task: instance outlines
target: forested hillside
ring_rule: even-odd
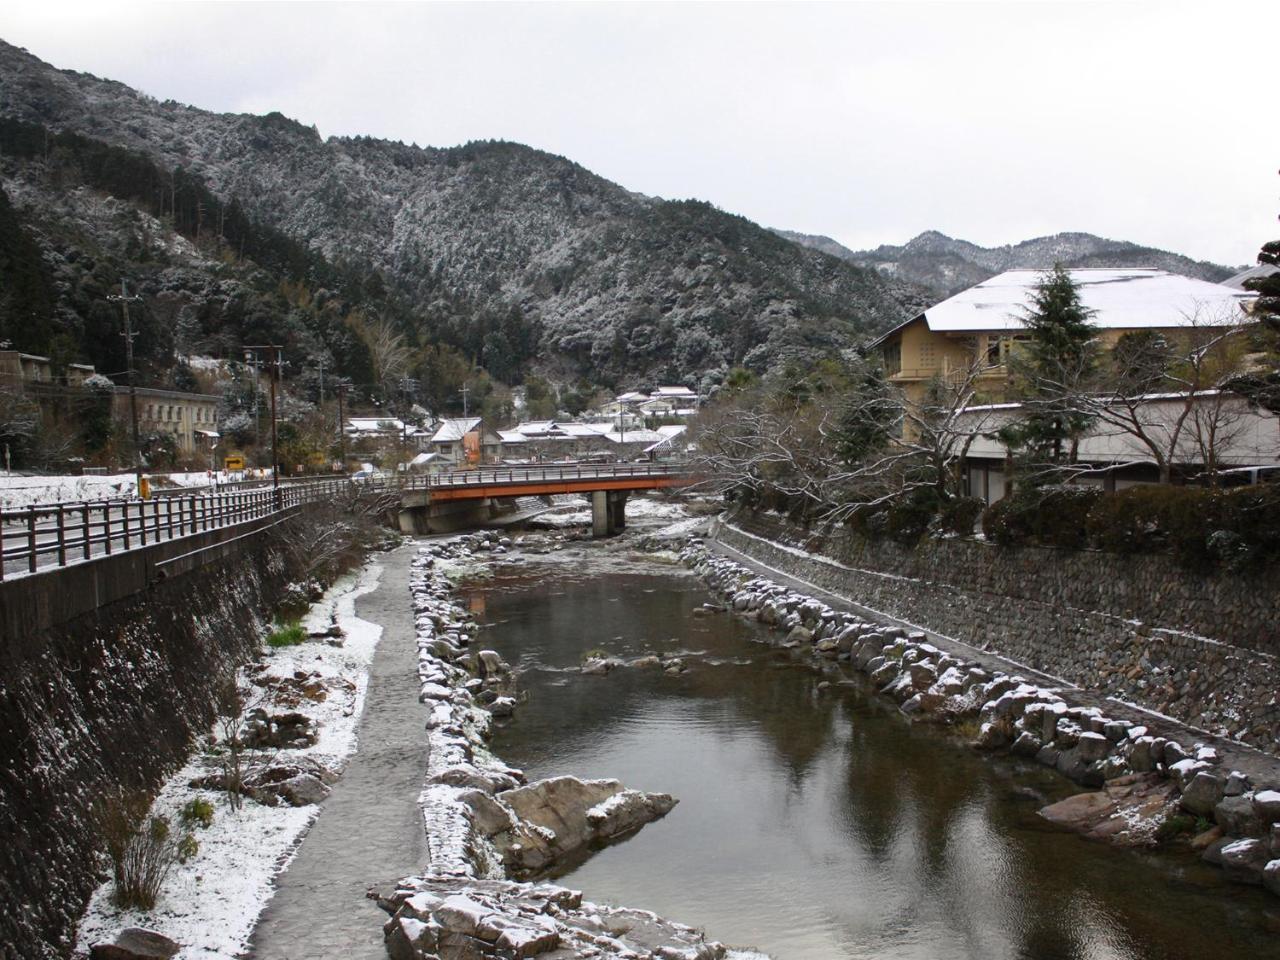
[[[6,119],[2,183],[15,217],[6,220],[5,250],[30,263],[34,243],[45,269],[32,275],[24,302],[54,301],[53,333],[32,332],[33,344],[63,333],[62,348],[117,370],[103,293],[125,275],[139,284],[157,328],[146,357],[161,366],[172,351],[233,355],[245,338],[285,337],[302,366],[325,360],[361,382],[378,381],[377,358],[362,359],[354,330],[370,318],[393,323],[420,357],[435,352],[437,368],[481,367],[494,379],[514,385],[533,372],[556,380],[618,387],[663,379],[708,386],[737,364],[763,370],[791,358],[807,360],[851,345],[909,314],[926,300],[905,284],[797,245],[707,203],[654,199],[632,193],[561,157],[499,140],[439,150],[365,138],[321,138],[314,129],[284,117],[217,114],[148,97],[121,84],[54,68],[16,47],[0,44],[0,115]],[[31,324],[32,307],[4,308],[7,326]],[[441,372],[420,364],[412,370],[424,381]]]

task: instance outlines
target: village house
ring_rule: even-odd
[[[173,437],[178,451],[187,456],[207,450],[211,442],[218,438],[218,409],[220,397],[151,388],[137,387],[136,394],[139,428],[143,435],[167,434]],[[118,424],[126,425],[130,423],[131,413],[130,391],[128,387],[116,386],[113,391],[112,414]]]
[[[496,462],[500,459],[502,447],[501,437],[485,425],[480,417],[443,419],[437,426],[429,441],[429,450],[439,454],[454,466]]]
[[[908,401],[919,402],[933,378],[963,378],[974,368],[978,369],[977,388],[984,402],[1004,401],[1009,377],[1008,360],[1018,343],[1026,339],[1024,319],[1043,271],[1021,269],[1008,271],[948,298],[886,333],[873,343],[889,381],[902,387]],[[1103,347],[1109,350],[1124,334],[1137,331],[1162,331],[1172,340],[1194,328],[1237,323],[1246,318],[1246,306],[1257,294],[1241,289],[1190,278],[1154,268],[1077,268],[1069,271],[1084,306],[1094,312],[1091,318]]]
[[[631,415],[649,419],[666,418],[677,418],[686,419],[696,413],[700,398],[696,392],[685,386],[659,386],[650,392],[632,391],[618,395],[614,400],[602,406],[600,412],[603,416],[614,417]]]
[[[347,437],[355,441],[365,440],[374,443],[394,443],[419,452],[427,451],[434,431],[416,426],[394,417],[352,417],[347,419],[344,426],[344,431]]]
[[[95,374],[93,365],[74,363],[67,364],[62,375],[55,378],[51,358],[25,353],[14,350],[0,350],[0,386],[20,391],[33,393],[38,400],[39,385],[60,385],[74,387],[82,387],[87,379]]]

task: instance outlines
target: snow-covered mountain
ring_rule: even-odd
[[[1224,280],[1235,271],[1231,268],[1128,242],[1105,239],[1088,233],[1062,233],[989,249],[933,231],[925,231],[902,246],[884,245],[869,251],[852,251],[830,238],[777,229],[777,233],[789,240],[930,290],[939,300],[1006,270],[1018,268],[1050,268],[1056,261],[1072,267],[1150,266],[1214,282]]]
[[[362,137],[322,139],[313,128],[275,113],[264,116],[221,114],[147,96],[119,83],[55,68],[24,51],[0,41],[0,117],[51,132],[73,133],[147,159],[167,177],[178,171],[198,179],[214,199],[200,226],[207,240],[224,205],[232,204],[256,224],[299,242],[330,265],[367,278],[363,291],[396,304],[388,308],[421,343],[446,342],[511,382],[532,368],[555,376],[616,384],[658,377],[694,383],[741,362],[761,370],[791,357],[806,359],[848,345],[899,320],[922,302],[918,291],[884,274],[785,241],[766,229],[702,202],[665,200],[635,194],[570,161],[520,144],[492,141],[439,150]],[[41,228],[40,197],[51,194],[46,158],[6,159],[1,183],[36,242],[56,257],[59,239]],[[206,325],[192,334],[216,341],[221,332]],[[360,309],[360,297],[349,292],[344,309]],[[76,188],[75,171],[63,170],[64,183]]]

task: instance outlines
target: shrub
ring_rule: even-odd
[[[988,508],[983,514],[982,522],[984,534],[988,539],[1002,545],[1028,543],[1070,549],[1084,547],[1088,541],[1086,523],[1091,509],[1103,495],[1099,488],[1073,485],[1047,485],[1038,487],[1024,487]]]
[[[885,531],[892,540],[904,545],[912,545],[919,541],[927,532],[940,507],[939,494],[932,488],[917,488],[905,497],[894,502],[886,512]]]
[[[267,637],[267,644],[274,648],[280,648],[298,645],[307,640],[307,633],[297,620],[278,625]]]
[[[1155,839],[1159,842],[1166,842],[1174,839],[1181,835],[1193,832],[1196,826],[1196,820],[1191,816],[1184,814],[1174,814],[1165,818],[1159,825],[1155,833]]]
[[[1020,525],[1022,517],[1016,508],[1013,496],[1006,496],[987,507],[981,515],[981,525],[984,536],[987,540],[1000,545],[1011,545],[1025,539],[1025,532]]]
[[[960,497],[951,499],[943,504],[938,519],[938,526],[941,532],[958,536],[972,536],[975,526],[986,505],[982,499],[973,497]]]
[[[183,826],[189,828],[197,826],[207,828],[211,825],[214,818],[214,808],[211,802],[198,797],[191,800],[182,807],[180,814],[180,820]]]
[[[1169,491],[1177,488],[1146,486],[1138,486],[1100,498],[1091,510],[1086,522],[1087,532],[1092,543],[1100,549],[1123,554],[1152,551],[1168,544],[1169,528],[1164,516],[1169,498]]]
[[[112,863],[114,884],[113,903],[122,908],[152,909],[165,879],[175,863],[186,862],[198,853],[198,843],[190,833],[181,834],[173,830],[167,817],[147,815],[147,804],[144,798],[136,796],[107,802],[100,806],[97,812],[98,825]]]
[[[884,537],[887,531],[888,504],[862,504],[855,508],[847,518],[846,523],[852,531],[867,540],[876,541]]]
[[[1220,528],[1236,534],[1239,538],[1229,553],[1224,553],[1219,542],[1215,542],[1214,535],[1209,535],[1208,550],[1235,572],[1263,566],[1280,559],[1280,484],[1263,485],[1237,488],[1220,495],[1217,516]]]

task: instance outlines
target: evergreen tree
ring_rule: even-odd
[[[1075,444],[1093,420],[1072,401],[1087,385],[1097,363],[1096,328],[1089,322],[1093,312],[1084,306],[1070,272],[1059,263],[1039,278],[1023,322],[1029,338],[1010,357],[1013,393],[1023,404],[1022,418],[999,430],[999,437],[1025,465],[1039,467],[1049,464],[1059,465],[1074,459]]]
[[[1257,257],[1258,263],[1278,268],[1276,273],[1246,280],[1245,287],[1260,294],[1252,307],[1252,314],[1259,322],[1259,327],[1252,335],[1259,361],[1255,370],[1234,379],[1227,384],[1232,390],[1246,398],[1251,405],[1258,406],[1280,416],[1280,239],[1264,244]]]

